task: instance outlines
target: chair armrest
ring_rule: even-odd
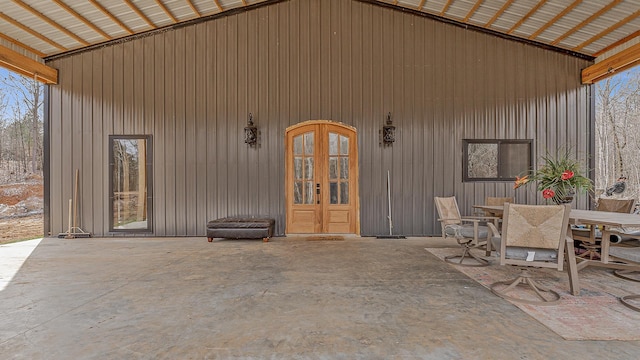
[[[502,219],[498,217],[486,216],[465,216],[464,219],[476,219],[484,221],[491,220],[495,220]]]
[[[487,223],[489,229],[493,236],[490,237],[501,237],[501,235],[499,231],[496,226],[492,223]]]

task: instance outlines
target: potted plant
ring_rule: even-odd
[[[582,175],[581,165],[578,160],[571,158],[568,150],[561,153],[557,153],[555,157],[548,154],[542,157],[543,165],[539,169],[521,177],[517,177],[515,183],[514,190],[533,181],[537,181],[537,190],[541,192],[543,197],[548,200],[550,199],[557,204],[570,203],[573,199],[576,192],[586,192],[593,188],[592,180]]]

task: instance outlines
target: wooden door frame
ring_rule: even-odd
[[[289,190],[291,186],[292,176],[292,169],[290,169],[288,156],[290,148],[293,144],[288,141],[288,134],[292,131],[306,126],[329,125],[340,127],[354,134],[354,150],[353,159],[355,162],[355,173],[353,174],[353,183],[355,186],[355,202],[354,206],[355,212],[355,235],[360,235],[360,206],[359,189],[360,185],[359,180],[359,152],[357,138],[357,128],[340,122],[336,122],[329,120],[309,120],[292,125],[286,128],[284,136],[285,147],[284,151],[285,167],[284,176],[285,192],[285,234],[288,234],[289,211],[289,207],[291,199],[291,195]]]

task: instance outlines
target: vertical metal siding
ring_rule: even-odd
[[[358,129],[360,188],[361,235],[387,234],[386,171],[392,171],[394,232],[409,235],[439,234],[432,197],[456,195],[464,213],[487,196],[515,196],[517,202],[542,202],[533,189],[512,190],[512,183],[462,183],[462,138],[534,138],[537,157],[559,146],[574,147],[587,160],[591,112],[589,88],[580,84],[580,70],[588,65],[587,61],[367,3],[336,0],[292,0],[54,60],[49,65],[60,69],[61,82],[49,90],[51,177],[49,221],[53,235],[66,229],[67,200],[73,195],[74,168],[81,169],[81,225],[98,236],[108,234],[108,134],[153,134],[154,236],[204,235],[206,220],[231,215],[268,215],[277,218],[276,234],[284,234],[284,132],[287,126],[311,119],[328,119],[352,125]],[[396,144],[383,149],[379,144],[379,132],[389,111],[396,127]],[[245,145],[243,130],[250,112],[261,133],[256,148]],[[586,208],[588,199],[580,197],[575,205]]]

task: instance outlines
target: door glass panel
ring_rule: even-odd
[[[305,185],[305,190],[304,188],[305,194],[305,204],[313,204],[314,200],[314,195],[313,193],[314,189],[313,185],[313,181],[307,181],[303,184]]]
[[[340,178],[343,179],[348,179],[349,177],[349,158],[347,157],[341,157],[340,160]]]
[[[338,183],[334,182],[330,182],[329,186],[330,194],[330,204],[338,204]]]
[[[314,176],[314,168],[313,166],[314,162],[314,158],[310,157],[306,158],[305,159],[305,179],[309,179],[313,180]]]
[[[335,133],[329,133],[329,154],[332,155],[338,155],[338,135]]]
[[[294,184],[294,204],[302,204],[303,200],[302,195],[302,182],[295,181]]]
[[[151,149],[151,138],[147,136],[116,138],[115,136],[110,138],[111,153],[110,151],[111,192],[110,196],[111,204],[111,230],[116,231],[145,230],[151,230],[150,216],[151,206],[151,195],[148,190],[148,178],[151,172],[149,157]]]
[[[340,204],[348,204],[349,202],[349,191],[348,182],[341,182],[340,185]]]
[[[295,136],[293,141],[294,143],[293,150],[294,148],[294,155],[302,155],[303,151],[301,150],[303,149],[302,142],[302,135],[297,135],[299,136]]]
[[[309,132],[304,134],[304,153],[307,155],[313,155],[314,153],[314,134],[313,132]]]
[[[349,141],[348,137],[340,135],[340,154],[343,155],[348,155],[349,145]]]
[[[297,155],[294,159],[294,178],[297,180],[302,179],[303,174],[302,173],[303,171],[302,166],[303,158],[298,156]]]
[[[330,157],[329,160],[329,178],[332,179],[337,179],[338,177],[338,158],[336,157]]]

